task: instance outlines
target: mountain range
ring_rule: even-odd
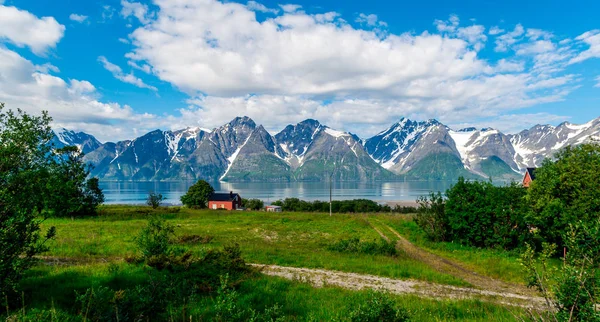
[[[288,126],[274,136],[248,117],[237,117],[230,122],[215,129],[190,128],[174,131],[155,130],[132,140],[102,143],[89,134],[62,129],[56,130],[53,142],[56,146],[75,145],[85,154],[84,160],[94,166],[91,175],[108,180],[192,180],[203,179],[211,181],[321,181],[325,180],[350,181],[421,180],[434,180],[455,179],[459,176],[475,179],[488,178],[504,180],[518,179],[525,168],[539,166],[543,160],[565,146],[579,144],[600,138],[600,117],[580,126],[566,122],[557,126],[539,125],[515,134],[505,134],[493,128],[469,128],[454,130],[436,120],[418,122],[403,118],[385,130],[370,138],[364,140],[351,133],[335,130],[312,119]]]

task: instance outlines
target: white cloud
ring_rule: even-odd
[[[0,41],[8,41],[20,47],[28,46],[37,55],[44,54],[50,48],[54,48],[64,34],[65,26],[61,25],[52,17],[45,17],[39,18],[29,12],[12,7],[0,5]]]
[[[532,40],[536,40],[541,39],[548,40],[554,37],[554,35],[550,32],[539,29],[529,28],[528,30],[527,28],[526,36]]]
[[[303,7],[301,5],[293,4],[285,4],[281,5],[281,3],[279,6],[284,12],[289,13],[293,13],[297,11]]]
[[[102,14],[102,18],[101,22],[105,22],[113,18],[114,14],[116,10],[112,7],[109,5],[105,5],[101,8],[103,8]]]
[[[600,58],[600,30],[593,30],[584,33],[581,35],[575,38],[578,42],[585,44],[590,47],[586,50],[580,53],[575,57],[570,60],[570,64],[581,62],[591,58]]]
[[[449,124],[450,127],[457,130],[468,127],[474,127],[478,128],[491,127],[499,130],[506,134],[511,133],[517,133],[523,130],[528,129],[538,124],[550,124],[564,121],[570,118],[565,115],[557,115],[546,113],[525,113],[523,114],[507,114],[491,118],[483,119],[477,122],[458,122]]]
[[[118,41],[125,44],[130,44],[130,41],[124,38],[118,38]]]
[[[373,14],[365,15],[367,14],[362,13],[361,12],[355,21],[362,24],[366,24],[368,26],[380,26],[384,27],[388,24],[384,22],[379,20],[377,15]]]
[[[262,12],[265,13],[271,13],[276,14],[280,11],[277,9],[272,9],[268,8],[264,5],[255,1],[248,1],[246,5],[246,6],[249,10]]]
[[[494,26],[490,28],[488,33],[491,35],[497,35],[505,32],[505,30],[498,27],[498,26]]]
[[[45,73],[47,74],[51,72],[58,73],[60,72],[59,68],[49,63],[43,63],[45,64],[35,66],[35,70],[39,72]]]
[[[88,16],[76,14],[72,13],[74,14],[70,14],[69,19],[76,22],[81,23],[85,22],[88,18]]]
[[[108,61],[104,56],[98,57],[98,61],[102,63],[104,68],[112,73],[115,78],[123,82],[128,83],[140,88],[146,88],[154,91],[158,91],[156,87],[145,84],[141,79],[136,77],[133,73],[126,74],[120,67]]]
[[[120,14],[125,18],[132,16],[136,17],[143,24],[147,23],[152,16],[152,14],[150,13],[147,5],[137,2],[130,2],[126,0],[121,0],[121,4],[122,8]]]
[[[466,40],[469,44],[473,45],[475,50],[478,51],[483,48],[484,44],[487,40],[487,36],[485,34],[485,27],[481,25],[472,25],[472,26],[460,28],[457,29],[456,35],[458,38]]]
[[[521,24],[517,24],[513,31],[506,33],[501,35],[496,38],[496,44],[495,51],[500,52],[504,52],[508,50],[511,46],[520,40],[520,37],[526,32]]]
[[[595,78],[595,81],[597,81],[597,84],[593,87],[597,87],[600,88],[600,76],[599,76]]]
[[[360,29],[347,24],[335,13],[317,15],[303,12],[283,13],[258,22],[254,12],[245,5],[231,2],[181,0],[177,2],[158,0],[156,16],[129,36],[134,47],[127,55],[132,67],[149,72],[196,98],[190,101],[196,108],[182,110],[186,120],[203,121],[207,127],[217,126],[238,115],[248,115],[272,128],[311,117],[352,130],[361,133],[379,125],[384,127],[397,118],[410,115],[423,119],[432,117],[444,120],[469,119],[495,116],[534,105],[563,100],[573,89],[578,78],[572,75],[553,75],[563,70],[558,56],[569,54],[557,48],[553,51],[532,51],[530,56],[509,56],[497,61],[480,60],[478,53],[487,40],[484,25],[461,26],[457,15],[435,23],[441,34],[421,33],[390,34],[382,36],[373,30]],[[524,26],[517,25],[514,30],[496,37],[496,46],[510,48],[527,39]],[[376,23],[375,17],[363,16],[365,25]],[[542,33],[530,32],[530,36],[544,42]],[[540,59],[539,71],[530,68],[535,59]],[[522,47],[523,54],[529,49]]]
[[[533,42],[527,43],[519,46],[516,52],[517,55],[526,55],[539,54],[553,51],[556,49],[556,45],[550,41],[546,40],[538,40]]]
[[[456,31],[456,29],[459,24],[460,20],[457,15],[452,15],[451,14],[448,21],[439,20],[435,20],[434,23],[438,31],[443,32],[448,32],[452,33]]]
[[[145,119],[150,117],[146,114],[137,114],[129,106],[122,106],[116,103],[103,103],[98,100],[99,95],[92,84],[87,81],[74,79],[66,81],[61,78],[47,74],[31,62],[13,51],[0,47],[0,101],[6,103],[6,108],[13,109],[20,108],[29,113],[39,114],[43,110],[47,110],[54,119],[54,124],[73,129],[83,130],[98,136],[102,140],[124,139],[133,137],[132,128],[144,126]]]
[[[128,61],[128,65],[134,68],[142,71],[148,74],[152,73],[151,72],[151,68],[150,66],[146,64],[138,65],[136,62],[132,61]]]

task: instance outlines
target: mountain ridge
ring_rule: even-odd
[[[307,119],[296,124],[290,124],[274,135],[246,115],[211,130],[195,127],[172,131],[154,130],[131,140],[101,143],[89,134],[62,129],[54,131],[55,137],[51,140],[56,146],[75,145],[85,154],[84,160],[94,166],[91,175],[110,180],[162,180],[199,179],[229,181],[260,181],[271,182],[340,180],[338,181],[427,180],[454,179],[460,175],[472,178],[491,178],[505,180],[518,179],[525,168],[540,165],[543,159],[551,156],[561,148],[600,139],[600,117],[580,125],[564,122],[556,126],[538,125],[514,134],[505,134],[498,130],[490,128],[477,129],[472,127],[454,130],[436,120],[416,121],[404,118],[370,138],[362,139],[351,133],[333,129],[313,119]]]

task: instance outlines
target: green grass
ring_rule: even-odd
[[[122,289],[134,286],[146,277],[143,267],[122,263],[117,265],[113,264],[96,264],[72,266],[68,267],[38,266],[29,271],[22,284],[26,300],[25,311],[46,310],[56,310],[74,315],[82,309],[75,303],[76,292],[83,293],[90,287],[108,286],[114,289]],[[369,293],[365,291],[351,291],[334,287],[314,288],[308,284],[265,276],[258,276],[242,283],[237,290],[240,295],[240,305],[260,310],[277,304],[281,306],[287,321],[329,321],[346,317],[349,309],[364,301]],[[504,307],[474,300],[440,300],[426,299],[408,295],[396,295],[392,298],[402,307],[407,309],[413,321],[515,321],[514,314],[523,314],[521,310],[512,308],[508,309]],[[186,321],[210,320],[214,315],[213,308],[214,298],[210,296],[202,296],[186,306]],[[181,320],[182,308],[175,308],[174,320]]]
[[[100,217],[85,219],[51,219],[44,222],[44,227],[55,226],[57,230],[57,238],[49,243],[50,250],[45,256],[77,258],[82,260],[98,258],[122,258],[136,254],[134,238],[146,223],[145,216],[163,213],[162,217],[175,226],[178,235],[190,234],[215,236],[210,244],[186,245],[193,252],[199,253],[209,247],[218,247],[233,243],[239,244],[245,260],[252,263],[271,264],[286,266],[318,268],[369,274],[406,279],[410,278],[439,283],[461,286],[468,286],[465,282],[450,275],[438,272],[424,264],[407,258],[401,253],[395,257],[377,255],[341,253],[327,250],[328,246],[342,239],[356,237],[364,241],[378,241],[381,237],[370,227],[366,216],[337,214],[332,217],[326,214],[305,213],[230,212],[207,210],[194,210],[183,208],[165,208],[154,211],[146,207],[104,206]]]
[[[518,261],[520,254],[516,251],[508,251],[497,249],[487,249],[472,247],[450,242],[431,242],[427,240],[423,231],[414,222],[411,215],[403,216],[384,216],[380,219],[386,223],[412,242],[417,245],[426,249],[435,254],[458,261],[474,271],[481,274],[509,282],[520,284],[525,284],[523,268]]]

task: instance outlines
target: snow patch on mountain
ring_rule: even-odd
[[[231,167],[237,158],[237,157],[239,153],[242,149],[248,142],[252,136],[252,132],[246,139],[244,143],[237,148],[231,156],[227,158],[228,162],[228,166],[226,170],[223,175],[218,179],[221,180],[222,180],[227,174],[231,168]]]

